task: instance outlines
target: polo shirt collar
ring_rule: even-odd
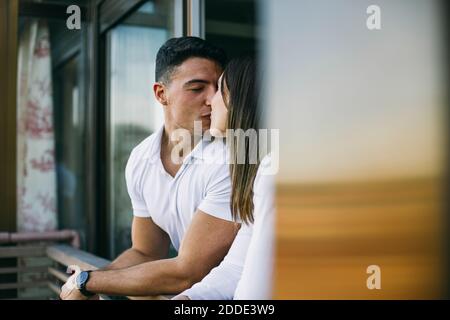
[[[208,143],[210,143],[210,141],[206,140],[205,137],[202,137],[202,140],[198,142],[191,152],[187,155],[183,161],[183,163],[189,163],[189,162],[191,158],[193,159],[202,160],[204,156],[203,152]]]
[[[160,159],[161,142],[163,133],[164,131],[164,125],[163,125],[157,130],[156,134],[155,139],[154,139],[150,149],[149,155],[149,159],[151,163],[154,163]]]

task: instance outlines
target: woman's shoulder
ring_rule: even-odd
[[[267,154],[260,163],[255,180],[254,187],[254,196],[266,196],[271,195],[274,191],[276,172],[273,167],[273,160],[271,154]]]

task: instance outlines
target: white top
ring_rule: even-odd
[[[164,126],[135,147],[131,153],[125,171],[127,188],[131,200],[134,216],[141,217],[151,217],[154,223],[168,234],[174,247],[178,251],[185,233],[197,209],[216,217],[233,222],[230,207],[231,185],[228,165],[219,159],[226,153],[226,145],[220,140],[211,142],[204,140],[200,141],[192,151],[184,160],[182,166],[174,177],[167,173],[162,164],[160,155],[162,134],[164,130]]]
[[[268,174],[270,165],[270,158],[266,157],[261,163],[254,185],[254,224],[249,226],[243,223],[227,255],[218,267],[213,269],[203,280],[181,294],[187,296],[192,300],[199,300],[203,299],[214,300],[249,299],[271,299],[274,246],[274,220],[275,216],[274,201],[274,175]],[[246,264],[242,267],[244,260]]]

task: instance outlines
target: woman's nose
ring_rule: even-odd
[[[210,107],[212,106],[212,102],[215,95],[217,91],[215,87],[211,86],[208,91],[207,94],[206,101],[206,105]]]

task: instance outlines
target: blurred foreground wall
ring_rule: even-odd
[[[265,39],[263,50],[267,74],[267,111],[270,128],[280,128],[280,166],[277,196],[277,252],[275,280],[275,298],[300,299],[342,299],[349,298],[388,299],[441,298],[445,293],[448,280],[444,277],[446,220],[444,215],[446,160],[446,96],[447,92],[445,50],[440,1],[404,0],[353,1],[349,0],[285,0],[264,2]],[[366,11],[372,3],[380,7],[381,30],[368,30],[366,23],[369,15]],[[379,270],[376,281],[371,273],[367,273],[368,266]],[[381,289],[369,289],[368,286],[380,285]]]

